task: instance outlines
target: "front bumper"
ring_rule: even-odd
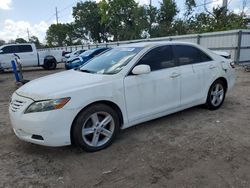
[[[73,110],[67,110],[62,108],[62,109],[43,112],[33,113],[24,114],[25,109],[33,102],[33,100],[25,97],[20,96],[16,94],[13,94],[11,103],[9,109],[10,118],[13,129],[17,137],[22,140],[36,144],[48,146],[63,146],[71,144],[70,131],[73,120],[77,112]]]

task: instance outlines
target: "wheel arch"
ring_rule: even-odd
[[[124,123],[123,114],[120,107],[115,103],[111,101],[105,100],[99,100],[101,101],[96,101],[89,104],[80,110],[75,117],[71,125],[70,130],[70,135],[71,143],[74,144],[73,141],[73,126],[77,118],[81,112],[93,105],[100,104],[104,104],[111,107],[113,109],[117,112],[119,119],[120,123],[120,127],[122,127],[123,123]]]
[[[220,80],[224,83],[225,87],[225,91],[227,92],[228,86],[228,82],[226,78],[224,77],[217,77],[219,78],[215,79],[207,89],[206,95],[206,99],[205,99],[206,101],[209,93],[209,91],[211,87],[216,81]]]
[[[55,60],[55,62],[57,62],[56,58],[52,55],[48,55],[44,57],[43,64],[44,64],[46,60]]]
[[[226,78],[224,77],[220,77],[216,79],[213,83],[218,80],[221,80],[224,84],[226,92],[228,88],[228,82]]]

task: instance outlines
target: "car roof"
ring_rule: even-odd
[[[166,45],[170,44],[168,45],[179,44],[192,45],[196,45],[195,43],[185,42],[168,41],[167,41],[152,41],[148,42],[141,42],[126,44],[120,46],[123,47],[141,47],[143,48],[156,46],[161,45]]]
[[[88,50],[93,50],[106,49],[111,49],[108,47],[98,47],[96,48],[92,48]]]

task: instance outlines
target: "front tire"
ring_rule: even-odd
[[[119,118],[116,112],[110,107],[104,104],[97,104],[89,107],[81,112],[76,119],[73,125],[72,133],[72,137],[74,144],[89,152],[93,152],[101,150],[111,145],[116,136],[118,132],[120,127],[120,123]]]
[[[226,93],[226,88],[224,82],[220,80],[216,80],[211,86],[209,90],[207,98],[206,105],[210,110],[216,110],[220,108],[224,101]]]

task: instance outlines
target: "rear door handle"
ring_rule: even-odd
[[[172,73],[170,77],[173,78],[180,76],[180,74],[175,72],[173,73]]]
[[[217,67],[213,65],[211,65],[210,64],[209,69],[215,69]]]

